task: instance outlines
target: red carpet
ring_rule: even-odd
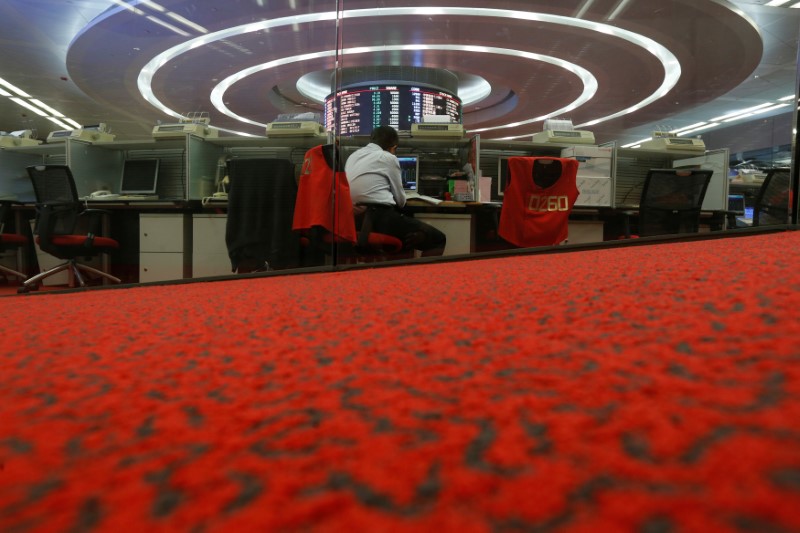
[[[791,232],[698,242],[220,282],[0,298],[4,316],[0,340],[0,531],[188,531],[642,531],[800,531],[800,233]]]

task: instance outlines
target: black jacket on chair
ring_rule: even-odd
[[[258,270],[294,268],[300,266],[300,238],[291,230],[297,189],[293,162],[285,159],[234,159],[227,162],[230,182],[226,231],[226,242],[233,272],[249,272]]]

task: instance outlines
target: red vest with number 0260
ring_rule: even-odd
[[[568,221],[569,215],[579,194],[576,179],[579,162],[574,159],[545,157],[512,157],[508,159],[509,175],[509,183],[505,191],[498,230],[498,234],[507,241],[519,247],[530,247],[556,245],[566,240],[568,236]],[[541,187],[534,182],[534,173],[537,167],[537,160],[539,166],[549,164],[560,164],[561,170],[560,176],[550,187]]]

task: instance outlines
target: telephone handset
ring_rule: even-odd
[[[99,191],[92,192],[89,196],[89,198],[93,199],[114,198],[120,196],[107,190],[97,190]]]

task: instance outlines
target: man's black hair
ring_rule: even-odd
[[[380,146],[383,150],[387,150],[390,148],[399,144],[399,137],[397,132],[393,127],[384,125],[385,126],[380,126],[374,129],[371,134],[370,141]]]

